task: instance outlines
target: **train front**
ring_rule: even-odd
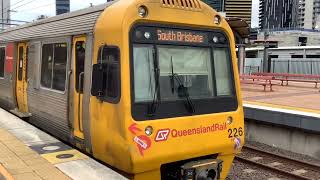
[[[213,10],[203,3],[197,0],[146,0],[134,1],[117,1],[102,16],[98,22],[95,45],[104,44],[118,47],[120,52],[121,82],[121,96],[117,105],[94,105],[96,119],[103,119],[102,115],[98,118],[99,111],[106,116],[113,116],[106,120],[108,125],[105,130],[94,129],[93,142],[103,144],[93,149],[97,157],[122,170],[134,175],[134,179],[225,179],[236,153],[240,151],[244,143],[244,121],[236,59],[235,44],[233,34],[226,20]]]

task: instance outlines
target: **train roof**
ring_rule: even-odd
[[[30,40],[34,39],[49,38],[53,37],[73,35],[82,34],[93,32],[96,22],[101,13],[109,6],[117,1],[110,2],[80,10],[69,13],[67,13],[41,20],[30,23],[25,24],[20,26],[8,29],[0,34],[0,42],[9,42]]]

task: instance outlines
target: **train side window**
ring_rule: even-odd
[[[5,49],[6,48],[2,47],[0,49],[0,78],[4,78],[4,74],[5,64]]]
[[[102,99],[106,100],[107,102],[114,103],[118,103],[120,99],[120,51],[118,47],[110,46],[102,46],[104,47],[100,47],[98,54],[98,63],[103,66],[102,67],[103,71],[103,76],[101,79],[103,82],[103,95]]]
[[[56,43],[54,44],[44,44],[42,48],[42,54],[41,75],[41,84],[43,87],[51,89],[60,91],[64,91],[65,89],[66,76],[67,56],[67,44],[65,43]]]

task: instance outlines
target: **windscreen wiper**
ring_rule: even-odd
[[[160,102],[158,99],[159,83],[159,78],[160,68],[159,70],[157,62],[155,58],[155,57],[153,58],[154,66],[154,73],[155,85],[155,89],[153,95],[153,99],[151,105],[148,106],[147,112],[147,116],[151,117],[155,115],[157,109]],[[153,52],[153,56],[156,56],[154,54]]]
[[[186,101],[185,106],[188,112],[191,113],[195,113],[195,107],[190,97],[188,90],[188,88],[184,86],[182,82],[177,73],[174,73],[173,62],[172,55],[171,58],[171,86],[172,92],[174,95],[174,91],[175,81],[174,81],[175,79],[178,83],[178,97],[182,98],[186,98]]]
[[[173,62],[172,55],[171,57],[171,75],[170,80],[171,86],[172,94],[174,94],[174,84],[175,86],[174,79],[174,75]]]

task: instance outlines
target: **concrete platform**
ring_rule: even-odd
[[[43,132],[0,108],[0,180],[4,179],[27,180],[50,179],[54,180],[59,179],[91,180],[102,179],[110,180],[115,179],[126,179],[126,178],[104,165],[98,162],[75,149],[63,143],[51,136]]]
[[[315,133],[320,133],[320,94],[319,89],[314,87],[314,84],[310,83],[301,83],[289,82],[289,86],[281,86],[280,84],[274,87],[272,92],[268,91],[263,91],[263,87],[258,85],[242,84],[242,91],[244,103],[245,114],[245,118],[272,124],[291,127]]]
[[[242,91],[244,103],[246,139],[252,141],[260,142],[268,145],[293,152],[307,155],[315,158],[320,159],[320,94],[319,89],[315,88],[314,84],[302,83],[294,83],[290,82],[288,86],[274,86],[274,91],[268,91],[264,92],[262,86],[244,84],[242,87]]]

